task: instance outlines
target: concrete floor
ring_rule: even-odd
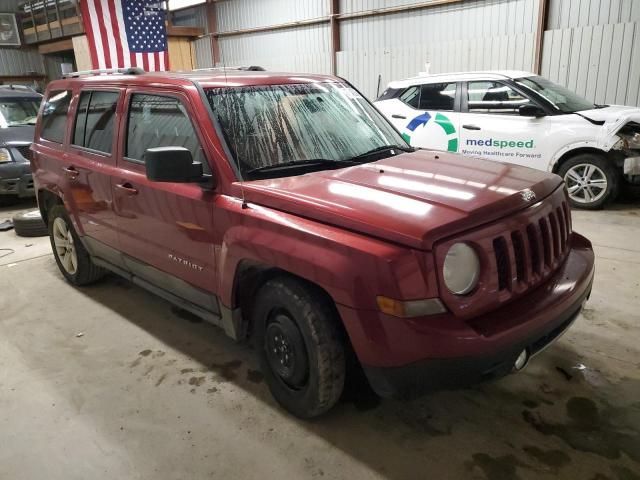
[[[327,416],[312,422],[297,421],[280,410],[266,389],[249,347],[235,344],[215,328],[173,309],[168,303],[114,276],[90,288],[76,289],[64,282],[51,255],[47,238],[26,239],[0,232],[0,247],[16,250],[0,259],[0,479],[22,480],[123,479],[268,479],[272,478],[417,479],[543,479],[625,480],[640,479],[640,201],[597,212],[574,212],[574,227],[594,241],[597,257],[597,275],[591,299],[575,327],[520,374],[465,391],[440,393],[409,403],[379,400],[365,393],[343,402]],[[9,209],[0,210],[0,220],[8,215]]]

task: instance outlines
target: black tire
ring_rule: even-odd
[[[59,268],[64,277],[72,284],[78,286],[87,285],[96,282],[104,276],[106,271],[93,263],[91,258],[81,242],[63,205],[55,205],[48,211],[48,230],[54,257]],[[73,241],[72,245],[77,258],[75,271],[70,273],[64,265],[54,239],[54,227],[57,219],[61,219],[66,225],[72,237]]]
[[[335,308],[329,299],[315,288],[293,278],[279,277],[268,281],[258,292],[253,311],[253,323],[255,330],[255,340],[262,370],[272,395],[284,408],[297,417],[306,419],[318,416],[329,410],[339,399],[343,390],[345,375],[345,348]],[[288,356],[293,359],[287,363],[279,363],[276,356]],[[278,331],[285,335],[286,345],[278,343]],[[276,353],[274,346],[283,348]]]
[[[43,220],[38,209],[34,209],[29,211],[20,213],[16,215],[12,218],[15,233],[20,236],[25,237],[47,236],[49,234],[47,226]]]
[[[558,174],[564,179],[570,194],[571,207],[590,210],[600,209],[617,198],[620,186],[620,173],[612,163],[605,158],[596,154],[584,153],[570,158],[559,167]],[[606,180],[606,188],[594,187],[597,188],[598,195],[592,200],[588,200],[583,187],[581,190],[578,184],[574,178],[572,178],[571,173],[581,169],[583,165],[591,165],[598,169],[597,174]],[[576,193],[572,194],[572,186],[578,189]],[[593,189],[589,186],[589,191],[593,193]],[[585,200],[580,200],[581,196]]]

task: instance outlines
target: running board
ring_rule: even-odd
[[[98,257],[92,257],[92,260],[95,265],[106,269],[120,276],[166,300],[178,307],[187,311],[224,330],[226,334],[235,340],[239,340],[242,338],[239,317],[239,309],[232,310],[223,306],[221,310],[222,315],[211,312],[185,299],[163,289],[113,264]]]

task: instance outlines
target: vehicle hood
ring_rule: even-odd
[[[437,240],[500,218],[522,209],[546,197],[563,182],[559,176],[520,166],[442,152],[419,150],[378,161],[342,169],[316,172],[298,176],[248,182],[244,183],[245,197],[247,201],[415,248],[430,250]],[[535,199],[525,198],[521,192],[530,188],[535,194]]]
[[[619,129],[630,121],[634,121],[640,124],[640,108],[627,106],[611,105],[604,108],[588,110],[577,112],[581,115],[597,122],[604,122],[603,126],[606,130],[608,134],[615,134]]]
[[[0,128],[0,146],[6,145],[11,143],[22,144],[32,143],[34,138],[35,129],[35,125],[27,125],[23,126],[15,126],[3,128]]]

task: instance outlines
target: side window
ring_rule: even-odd
[[[80,146],[84,146],[84,140],[86,121],[86,115],[89,102],[91,96],[91,92],[82,92],[80,98],[79,103],[76,112],[76,117],[74,129],[74,133],[73,137],[72,144]]]
[[[402,102],[414,108],[419,108],[420,92],[420,88],[417,86],[412,86],[403,92],[399,97]]]
[[[85,133],[84,138],[84,146],[91,149],[107,153],[111,153],[113,140],[113,128],[119,93],[115,92],[104,92],[94,91],[92,93],[87,112]]]
[[[63,143],[65,134],[67,114],[69,108],[69,104],[73,93],[67,89],[62,91],[52,91],[45,102],[42,114],[42,127],[40,136],[44,139],[59,143]]]
[[[472,113],[512,114],[517,114],[520,106],[530,103],[530,100],[517,92],[507,85],[497,82],[489,81],[468,82],[468,111]]]
[[[425,84],[421,86],[421,91],[419,105],[420,110],[430,110],[453,111],[457,84],[455,83],[440,83],[438,84]]]
[[[111,153],[112,149],[113,133],[113,126],[119,93],[115,92],[108,92],[95,91],[91,92],[82,92],[77,110],[73,140],[73,144],[106,153]]]
[[[146,94],[134,94],[131,99],[128,116],[126,150],[125,157],[142,161],[145,151],[149,148],[167,146],[183,146],[191,151],[194,161],[202,163],[205,173],[210,173],[210,169],[192,124],[182,103],[176,98]]]

